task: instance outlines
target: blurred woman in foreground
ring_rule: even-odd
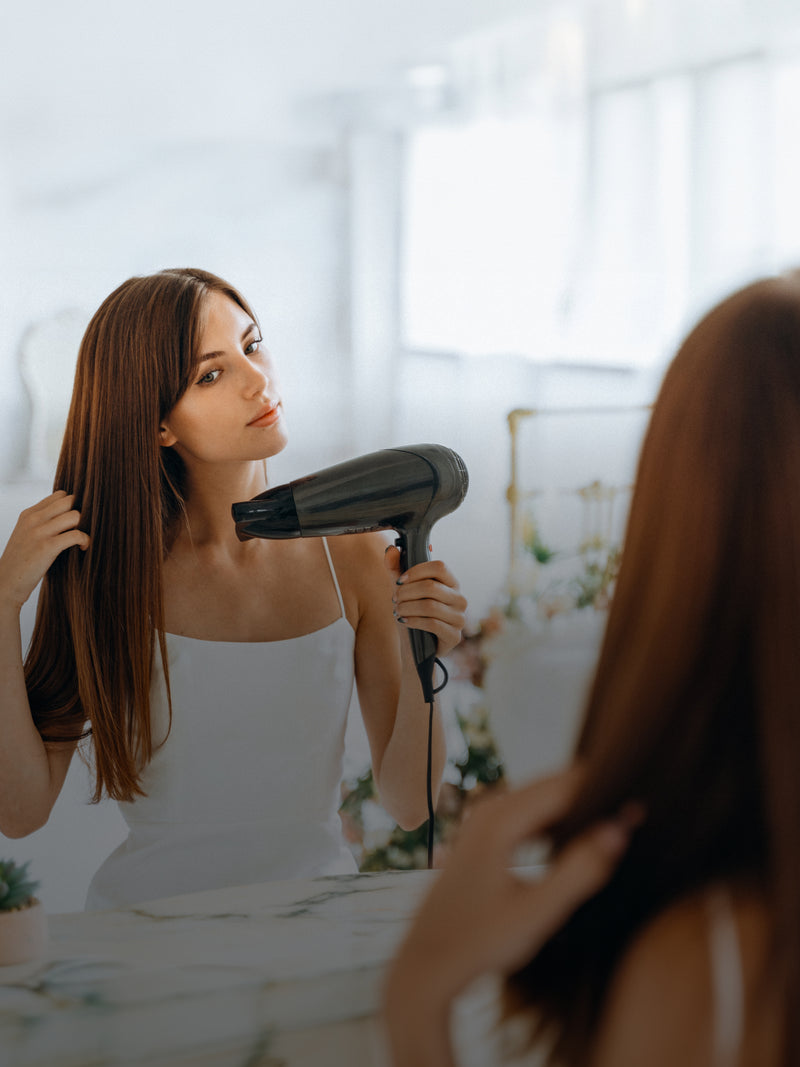
[[[528,1021],[529,1042],[559,1067],[735,1067],[790,1067],[800,1059],[800,275],[759,280],[720,303],[690,333],[665,376],[642,449],[618,581],[572,769],[484,805],[464,828],[450,864],[430,893],[396,958],[386,988],[386,1017],[396,1066],[453,1063],[447,1022],[452,1001],[473,978],[486,971],[505,974],[505,1015]],[[516,848],[536,833],[553,842],[551,869],[541,883],[523,883],[510,872]]]

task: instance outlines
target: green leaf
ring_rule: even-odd
[[[10,910],[21,907],[33,899],[40,883],[29,877],[27,873],[30,861],[20,865],[11,860],[0,861],[0,910]]]
[[[546,564],[555,557],[557,553],[544,544],[539,533],[538,528],[534,527],[532,531],[525,537],[524,543],[524,547],[526,551],[533,555],[537,562],[541,564]]]

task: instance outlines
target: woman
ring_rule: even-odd
[[[551,1064],[588,1066],[787,1067],[800,1062],[800,514],[800,275],[756,282],[721,303],[688,335],[665,377],[642,449],[618,581],[578,746],[575,769],[487,805],[465,829],[453,862],[424,905],[392,968],[387,988],[387,1015],[397,1065],[452,1064],[447,1022],[451,1001],[474,976],[488,970],[506,975],[506,1014],[525,1021],[530,1038]],[[543,882],[522,884],[507,871],[518,845],[535,831],[547,835],[555,845],[552,866]],[[420,1014],[428,1025],[411,1029]]]
[[[72,400],[52,495],[23,513],[0,560],[0,684],[3,694],[0,752],[0,830],[9,836],[27,835],[46,821],[88,722],[96,772],[95,799],[106,793],[120,802],[132,833],[92,880],[88,906],[114,906],[202,888],[355,869],[337,818],[345,719],[354,675],[382,802],[402,826],[416,826],[426,818],[426,751],[428,718],[404,628],[410,626],[434,632],[443,655],[459,640],[465,602],[452,575],[440,561],[427,562],[398,575],[398,552],[376,535],[318,539],[238,541],[231,515],[231,503],[251,498],[266,487],[266,459],[285,448],[287,435],[279,386],[255,316],[239,292],[204,270],[169,270],[125,282],[107,298],[91,321],[81,345]],[[20,649],[19,610],[41,579],[35,631],[24,666]],[[438,783],[444,760],[442,729],[436,718],[432,775]]]

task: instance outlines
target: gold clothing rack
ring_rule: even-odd
[[[566,417],[593,415],[609,415],[652,410],[652,404],[631,405],[536,408],[515,408],[508,413],[507,420],[510,437],[510,481],[506,491],[506,496],[510,509],[509,575],[513,575],[523,537],[523,516],[521,504],[525,501],[543,493],[542,489],[521,490],[519,467],[519,433],[521,421],[533,418]],[[586,503],[613,502],[615,495],[630,491],[631,486],[610,486],[596,480],[588,485],[575,489],[560,489],[559,493],[579,494]]]

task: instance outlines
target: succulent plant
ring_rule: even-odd
[[[0,860],[0,912],[22,909],[32,904],[35,899],[35,893],[40,883],[29,876],[27,871],[30,861],[20,865],[11,860]]]

